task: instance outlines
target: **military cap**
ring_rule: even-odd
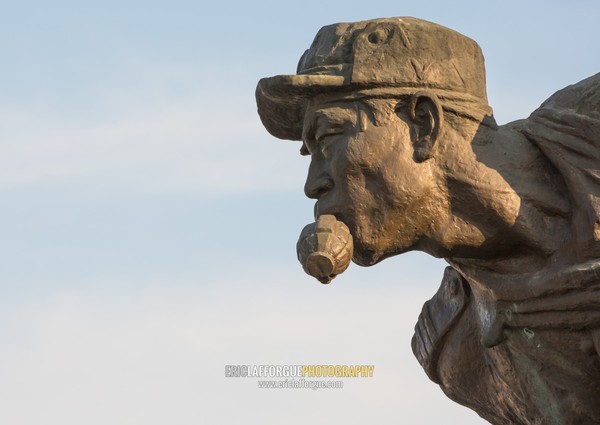
[[[322,93],[338,93],[342,96],[357,92],[379,94],[408,94],[424,89],[431,90],[440,97],[456,99],[491,110],[487,105],[484,59],[478,44],[473,40],[453,30],[424,20],[408,17],[398,17],[329,25],[320,29],[311,46],[302,56],[295,75],[279,75],[261,79],[255,91],[259,115],[266,129],[274,136],[282,139],[301,140],[304,116],[310,100]]]

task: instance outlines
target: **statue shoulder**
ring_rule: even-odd
[[[597,258],[600,254],[600,205],[596,200],[600,198],[600,73],[557,91],[537,109],[521,126],[526,137],[536,144],[563,177],[570,200],[572,210],[571,243],[570,250],[576,258],[582,259]]]
[[[541,105],[531,116],[535,116],[538,111],[551,110],[559,110],[568,111],[600,120],[600,72],[575,84],[566,87],[556,92]]]

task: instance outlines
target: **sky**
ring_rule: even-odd
[[[525,117],[555,91],[600,71],[599,2],[589,1],[418,2],[230,1],[57,1],[2,2],[0,18],[0,287],[0,424],[216,424],[301,423],[388,424],[486,423],[473,412],[446,399],[438,386],[428,380],[410,351],[410,339],[421,307],[436,291],[446,264],[420,253],[404,254],[367,269],[354,265],[326,287],[304,274],[295,257],[295,244],[301,228],[312,220],[313,203],[302,195],[308,159],[300,156],[298,143],[276,140],[263,129],[257,114],[253,92],[260,77],[294,73],[297,61],[321,26],[337,22],[410,15],[445,25],[478,41],[486,58],[488,96],[499,124]],[[304,364],[374,364],[374,378],[345,378],[343,389],[259,389],[255,378],[225,378],[225,365],[299,365]]]

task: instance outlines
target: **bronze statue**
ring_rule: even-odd
[[[476,42],[447,28],[415,18],[393,18],[332,25],[322,28],[299,62],[297,74],[265,78],[259,81],[256,94],[259,114],[266,129],[277,138],[303,141],[301,153],[312,157],[304,190],[308,197],[316,199],[315,217],[319,222],[306,227],[298,244],[298,255],[306,271],[326,283],[347,267],[349,259],[366,267],[403,252],[421,250],[450,263],[437,294],[424,305],[413,340],[413,351],[429,376],[452,399],[475,410],[479,415],[494,424],[600,424],[600,73],[557,92],[527,118],[498,127],[487,102],[483,56]]]

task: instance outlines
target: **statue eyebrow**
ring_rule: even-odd
[[[342,128],[348,121],[352,121],[352,119],[349,115],[347,110],[343,110],[343,113],[333,113],[324,111],[319,114],[314,121],[311,136],[318,139],[320,130],[325,130],[326,133],[328,129],[335,128]]]
[[[311,120],[305,126],[303,130],[303,140],[310,140],[314,139],[317,130],[319,126],[322,122],[324,120],[330,121],[330,118],[327,113],[323,110],[317,110],[314,114]]]
[[[305,141],[310,141],[315,140],[316,134],[320,126],[324,125],[333,126],[342,126],[349,118],[343,114],[340,117],[339,114],[334,114],[326,110],[319,110],[315,111],[311,120],[306,122],[303,129],[302,139],[303,143],[299,153],[304,156],[311,155]]]

